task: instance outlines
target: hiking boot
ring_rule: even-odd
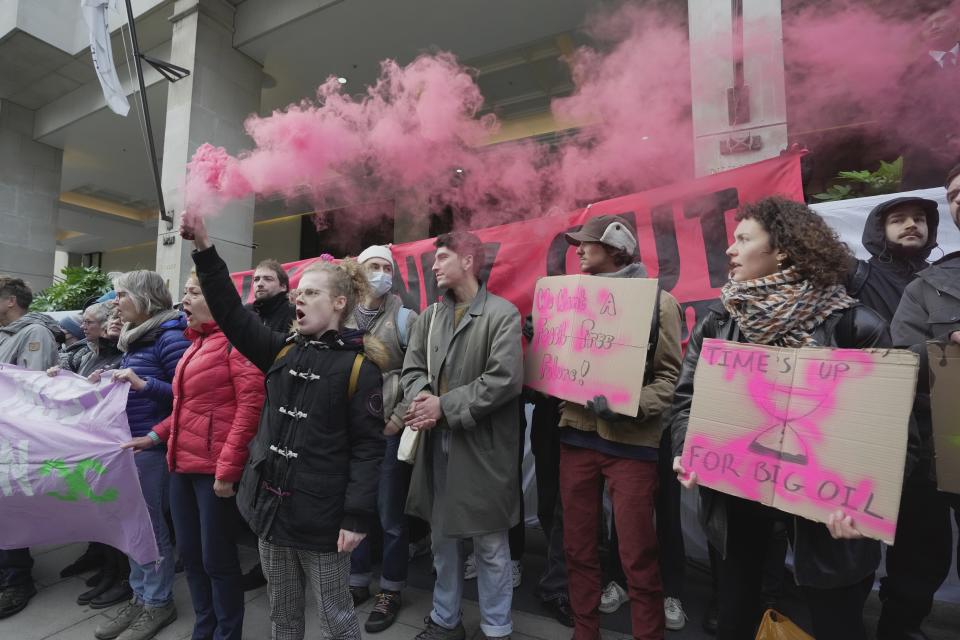
[[[149,640],[155,637],[159,631],[177,619],[177,612],[174,602],[172,601],[167,604],[159,607],[144,606],[141,613],[116,640]]]
[[[447,629],[435,623],[429,615],[424,619],[426,628],[417,635],[414,640],[465,640],[466,636],[465,630],[461,622],[453,629]]]
[[[665,624],[665,629],[675,631],[682,630],[686,624],[687,617],[683,609],[679,598],[671,597],[666,597],[664,600]]]
[[[128,580],[124,579],[115,583],[107,590],[98,596],[89,601],[89,607],[92,609],[104,609],[129,600],[132,596],[132,592]]]
[[[625,590],[616,581],[610,581],[601,594],[601,602],[599,606],[599,611],[608,614],[617,611],[624,603],[628,602],[629,598]]]
[[[355,609],[370,598],[370,592],[368,587],[354,586],[349,587],[353,602]]]
[[[128,628],[140,615],[144,609],[144,605],[136,600],[136,598],[131,598],[128,603],[118,612],[117,617],[98,626],[95,631],[94,635],[99,640],[112,640],[116,638]]]
[[[364,626],[365,630],[370,633],[377,633],[385,630],[391,626],[395,621],[402,604],[401,593],[398,591],[392,591],[384,589],[376,596],[376,601],[372,610]]]
[[[35,587],[32,582],[24,585],[17,585],[4,588],[0,592],[0,619],[9,617],[23,610],[27,605],[30,600],[37,592]]]

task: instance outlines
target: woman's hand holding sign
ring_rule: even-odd
[[[688,473],[682,465],[680,456],[674,457],[673,469],[677,474],[680,484],[687,489],[692,489],[698,486],[698,481],[697,474],[692,471]]]

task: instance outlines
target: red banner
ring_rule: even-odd
[[[580,228],[586,220],[599,215],[614,214],[623,216],[636,224],[640,257],[652,277],[658,277],[664,289],[671,292],[683,306],[688,331],[698,315],[718,294],[727,277],[728,260],[724,252],[731,242],[734,212],[740,205],[775,194],[803,202],[799,154],[790,154],[702,178],[596,203],[574,213],[543,217],[473,231],[484,243],[488,259],[481,275],[491,291],[512,301],[524,316],[530,313],[536,280],[545,275],[561,275],[578,272],[576,255],[563,236]],[[395,269],[393,289],[408,307],[420,310],[440,295],[431,268],[435,249],[432,238],[392,246]],[[231,274],[244,300],[252,300],[252,270]],[[294,289],[304,268],[319,259],[315,258],[284,264]]]

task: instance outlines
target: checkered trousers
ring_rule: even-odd
[[[275,545],[260,538],[259,550],[263,571],[268,583],[272,640],[303,640],[305,631],[305,592],[308,581],[317,601],[322,638],[360,640],[360,628],[349,589],[350,553],[322,553]]]

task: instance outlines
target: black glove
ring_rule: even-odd
[[[525,319],[523,323],[522,330],[522,335],[527,339],[528,343],[532,343],[534,339],[534,327],[532,315],[528,315]]]
[[[602,395],[598,395],[586,403],[586,408],[594,413],[598,417],[608,422],[613,422],[626,420],[630,417],[611,411],[606,397]]]

